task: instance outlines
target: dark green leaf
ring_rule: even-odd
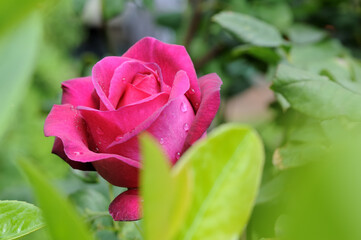
[[[280,57],[274,49],[269,48],[265,47],[261,47],[249,45],[242,45],[233,49],[232,54],[234,57],[238,57],[242,55],[243,54],[247,54],[252,56],[262,61],[264,61],[271,64],[275,64],[279,62],[280,58]]]

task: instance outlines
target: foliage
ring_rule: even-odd
[[[25,202],[15,201],[0,201],[0,229],[1,235],[0,239],[6,240],[9,239],[15,239],[44,227],[44,223],[41,214],[40,209],[31,204]]]
[[[245,239],[249,240],[270,239],[360,239],[361,235],[358,225],[361,214],[359,205],[361,193],[358,189],[360,164],[358,160],[361,131],[360,119],[361,65],[360,13],[361,9],[359,1],[318,0],[314,1],[278,0],[247,0],[183,1],[166,1],[162,4],[154,1],[101,0],[98,9],[85,0],[38,1],[4,1],[0,2],[0,98],[2,105],[0,113],[0,198],[9,200],[0,202],[0,239],[10,239],[32,233],[23,239],[226,239]],[[239,96],[244,96],[258,84],[269,84],[276,98],[263,104],[268,117],[254,117],[257,121],[246,122],[257,130],[237,124],[227,124],[214,129],[209,135],[186,152],[175,166],[169,166],[159,147],[146,134],[142,139],[145,166],[142,175],[142,188],[144,219],[138,222],[113,222],[107,211],[108,202],[125,189],[110,186],[94,173],[73,171],[57,157],[50,155],[52,140],[43,137],[43,122],[52,105],[60,103],[60,83],[67,79],[89,75],[92,65],[105,55],[120,55],[144,34],[151,34],[163,40],[185,45],[192,58],[199,75],[215,72],[220,75],[224,83],[222,90],[223,106],[211,128],[233,120],[227,114],[230,103]],[[249,106],[252,111],[263,96],[259,95],[240,106]],[[98,22],[89,22],[84,16],[90,13]],[[10,207],[20,213],[9,215]]]

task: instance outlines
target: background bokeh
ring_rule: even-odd
[[[339,117],[320,121],[289,105],[280,95],[274,94],[270,87],[279,63],[287,61],[301,69],[331,77],[350,78],[355,83],[361,82],[361,2],[357,0],[127,0],[76,0],[50,1],[38,0],[31,2],[23,0],[21,5],[15,1],[1,1],[0,6],[0,98],[3,109],[0,113],[0,200],[18,200],[34,202],[32,191],[17,165],[18,160],[28,161],[35,165],[70,197],[84,215],[91,216],[91,211],[105,212],[103,216],[91,221],[92,227],[99,239],[138,239],[139,235],[133,224],[123,223],[121,230],[115,233],[111,228],[112,220],[106,213],[110,198],[107,183],[94,173],[86,173],[73,170],[57,156],[50,154],[54,138],[45,138],[43,134],[44,121],[53,104],[59,104],[61,97],[61,82],[73,78],[90,75],[92,66],[103,57],[110,55],[120,55],[142,37],[152,36],[162,41],[184,45],[189,52],[199,76],[215,72],[221,77],[224,83],[221,90],[222,102],[219,112],[211,128],[226,122],[240,122],[250,124],[258,130],[265,144],[266,158],[261,190],[250,221],[243,237],[248,240],[269,239],[280,239],[290,234],[295,239],[360,239],[360,230],[357,226],[361,219],[360,192],[359,133],[360,123]],[[242,41],[233,33],[224,29],[214,20],[214,15],[223,11],[231,11],[249,15],[268,23],[278,29],[287,44],[281,47],[257,47]],[[26,239],[48,239],[45,230],[30,234]],[[345,74],[342,69],[350,69],[350,75]],[[358,86],[347,86],[357,92]],[[115,194],[123,190],[114,187]],[[308,162],[318,162],[310,167]],[[292,213],[296,218],[289,220]]]

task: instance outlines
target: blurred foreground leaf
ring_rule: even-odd
[[[178,239],[234,239],[240,235],[246,224],[252,209],[258,190],[262,173],[264,157],[262,142],[257,134],[251,129],[242,125],[228,124],[220,127],[212,132],[206,140],[202,141],[195,145],[185,153],[178,165],[175,166],[175,171],[184,168],[188,168],[193,172],[194,180],[194,190],[190,209],[187,215],[186,221],[183,224],[183,230]]]
[[[0,240],[6,240],[15,239],[21,237],[39,229],[43,227],[44,223],[42,218],[40,209],[33,205],[25,202],[15,201],[0,201]]]
[[[43,0],[31,0],[33,1],[25,0],[19,0],[15,1],[0,1],[0,35],[1,35],[7,30],[8,30],[18,23],[26,17],[28,16],[28,14],[35,10],[39,8],[41,2],[46,2]]]
[[[10,117],[12,117],[15,109],[19,103],[20,103],[28,85],[27,83],[30,79],[34,66],[37,47],[41,34],[41,24],[40,17],[36,14],[32,14],[18,25],[17,27],[8,32],[0,38],[0,71],[1,75],[0,82],[0,101],[2,105],[0,112],[0,139],[6,128]],[[1,1],[4,2],[14,2],[12,1]]]
[[[185,168],[178,171],[170,171],[170,163],[160,148],[152,138],[148,135],[142,135],[141,144],[143,157],[144,167],[141,180],[141,191],[144,202],[143,206],[145,239],[150,240],[156,240],[161,239],[165,240],[172,239],[180,228],[189,207],[191,190],[192,189],[190,172]]]
[[[71,239],[84,240],[89,240],[93,239],[92,234],[88,231],[87,227],[77,213],[75,209],[66,198],[59,193],[55,186],[49,183],[49,180],[45,178],[42,173],[27,161],[19,161],[20,166],[28,178],[33,188],[39,204],[42,210],[46,224],[52,239],[57,240]]]
[[[315,74],[292,67],[284,65],[280,65],[275,78],[272,88],[274,91],[279,93],[290,103],[291,107],[302,113],[315,118],[322,119],[328,119],[343,116],[353,120],[361,120],[361,96],[344,88],[326,77]]]
[[[222,12],[214,16],[214,20],[224,28],[235,34],[238,38],[244,41],[244,42],[253,44],[257,46],[273,47],[281,45],[284,42],[278,30],[269,24],[250,16],[238,13],[230,12]]]

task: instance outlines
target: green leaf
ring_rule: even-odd
[[[86,189],[81,189],[75,192],[70,195],[70,199],[75,203],[76,203],[76,206],[81,206],[85,209],[89,209],[95,211],[106,211],[108,206],[108,201],[102,194],[95,190],[88,188],[84,188]]]
[[[143,134],[141,138],[141,145],[143,161],[144,164],[141,176],[141,194],[143,198],[144,231],[145,239],[150,240],[156,240],[161,239],[165,240],[172,239],[174,235],[178,232],[183,221],[190,202],[191,184],[189,172],[186,168],[173,172],[170,169],[170,162],[164,154],[161,148],[150,135]]]
[[[309,25],[303,24],[293,24],[288,30],[288,36],[292,42],[300,44],[306,44],[318,42],[325,38],[328,34],[324,31]]]
[[[361,61],[360,61],[357,59],[351,59],[350,61],[352,77],[353,81],[357,82],[361,82]]]
[[[0,201],[0,234],[1,232],[0,240],[6,240],[15,239],[23,236],[42,228],[44,224],[41,212],[37,207],[31,204],[25,202],[17,201]]]
[[[285,169],[298,167],[324,158],[326,151],[327,153],[327,148],[319,143],[315,144],[303,143],[289,143],[276,150],[273,156],[273,164],[280,169]]]
[[[235,34],[235,36],[244,42],[253,44],[257,46],[272,47],[280,46],[283,42],[281,35],[277,29],[267,23],[250,16],[238,13],[230,12],[221,12],[213,17],[214,20],[224,28]]]
[[[280,65],[276,75],[275,79],[271,88],[276,92],[279,93],[290,103],[291,107],[302,113],[315,118],[322,119],[328,119],[343,116],[356,121],[361,120],[361,96],[348,90],[336,83],[332,82],[329,78],[295,68],[285,65]]]
[[[50,234],[53,240],[75,239],[80,240],[89,240],[93,239],[92,235],[87,228],[87,227],[77,213],[75,209],[65,197],[59,192],[55,186],[49,183],[49,179],[45,178],[43,173],[42,173],[27,161],[19,161],[20,166],[28,178],[32,186],[41,209],[42,209],[45,221]]]
[[[18,0],[16,1],[0,1],[0,36],[6,31],[10,29],[15,25],[18,24],[27,17],[33,11],[39,8],[39,3],[41,2],[45,2],[45,0],[31,0],[33,1],[25,0]]]
[[[36,14],[32,14],[6,35],[1,36],[0,41],[0,70],[1,74],[0,85],[0,101],[2,105],[0,112],[0,140],[11,118],[13,116],[17,106],[19,105],[26,90],[35,64],[35,59],[37,50],[37,46],[41,35],[41,24],[40,17]],[[16,2],[12,1],[1,1],[4,2]]]
[[[270,64],[274,64],[278,63],[281,58],[279,54],[274,50],[270,48],[266,47],[261,47],[250,45],[242,45],[237,47],[232,50],[232,55],[235,57],[239,57],[244,54],[247,54],[252,56],[262,61],[264,61]]]
[[[235,124],[226,124],[211,132],[206,140],[201,141],[189,149],[183,156],[180,162],[174,168],[183,168],[187,167],[192,170],[194,178],[194,190],[190,209],[185,222],[183,224],[183,230],[177,239],[205,239],[209,240],[216,239],[235,239],[240,235],[246,224],[254,204],[260,182],[263,167],[264,155],[262,143],[256,132],[248,127]]]
[[[282,31],[286,29],[292,24],[293,20],[293,15],[292,10],[288,4],[286,2],[282,1],[258,1],[260,2],[255,2],[253,5],[253,10],[256,16],[261,19],[271,24],[276,27],[280,30]]]
[[[291,49],[290,55],[291,63],[299,67],[306,68],[313,65],[315,63],[319,63],[323,61],[329,60],[337,56],[338,56],[344,52],[343,48],[339,41],[335,40],[330,40],[328,41],[322,42],[314,44],[306,45],[293,45]]]
[[[125,1],[123,0],[103,0],[102,2],[103,6],[102,7],[103,11],[103,15],[105,19],[105,20],[109,20],[120,14],[121,14],[124,9],[124,5]]]

